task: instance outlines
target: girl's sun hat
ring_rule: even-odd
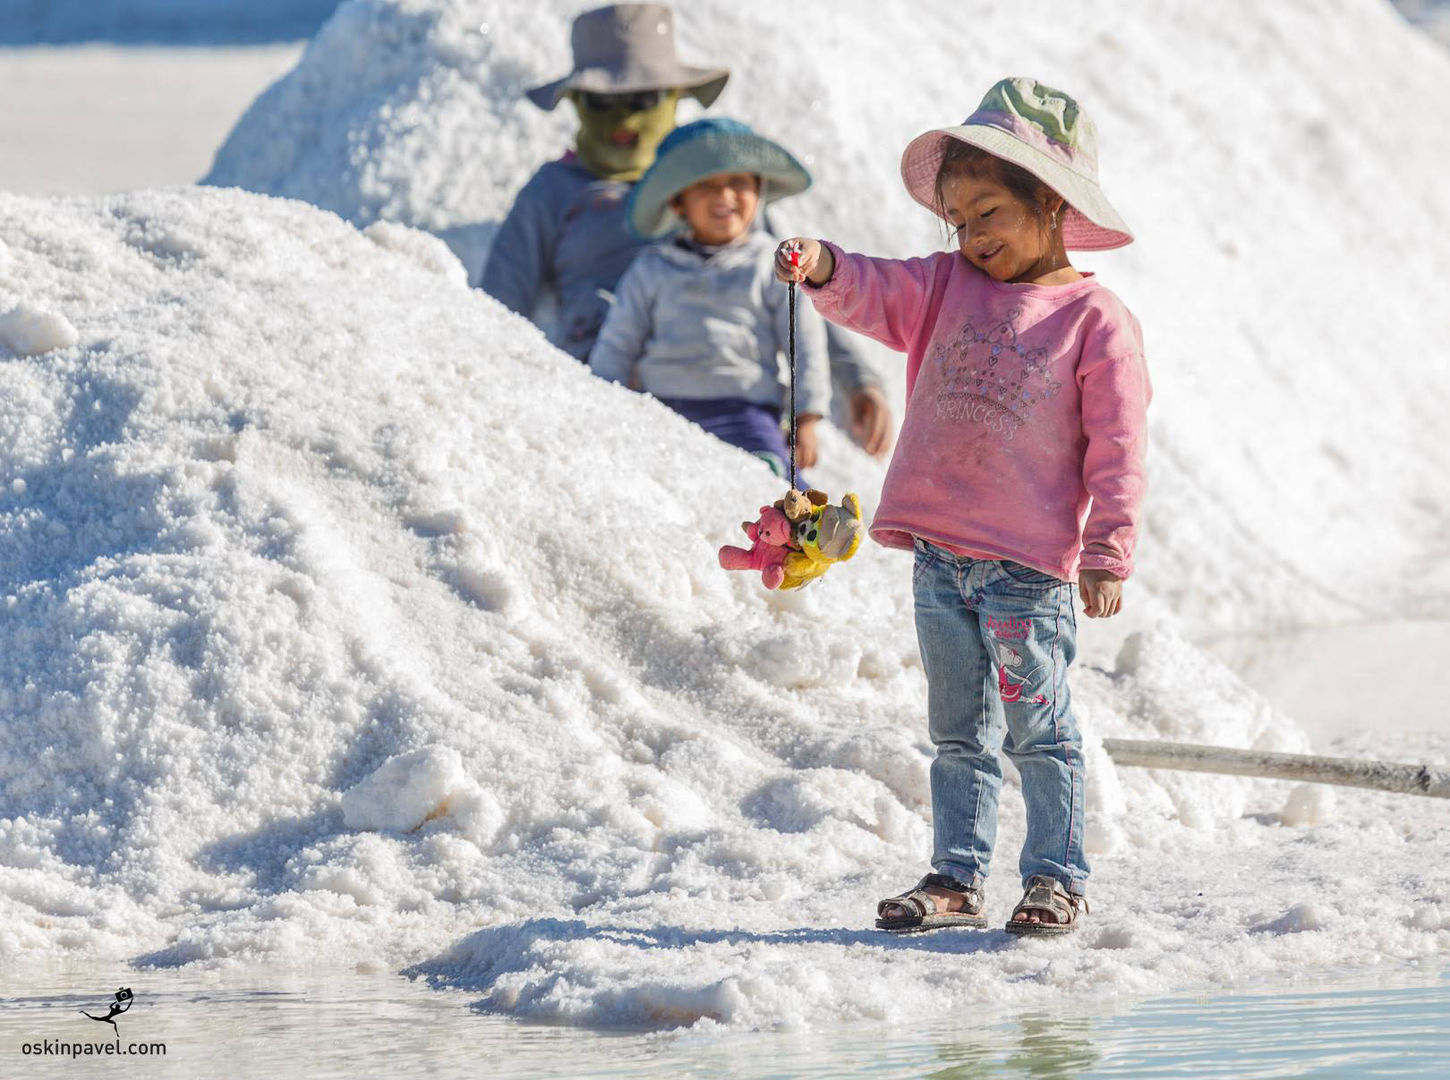
[[[808,172],[785,148],[759,135],[743,122],[722,118],[704,118],[675,129],[660,143],[655,161],[635,185],[626,208],[627,221],[640,236],[648,238],[663,236],[681,223],[670,202],[677,194],[698,181],[719,173],[753,173],[761,177],[761,201],[763,205],[807,190],[812,181]]]
[[[940,215],[935,199],[936,178],[949,138],[971,144],[1027,170],[1064,198],[1067,204],[1061,226],[1066,249],[1101,250],[1120,247],[1132,242],[1134,236],[1103,193],[1098,180],[1096,127],[1072,97],[1030,78],[1006,78],[992,86],[975,112],[960,125],[926,132],[909,143],[901,160],[901,176],[913,199]]]

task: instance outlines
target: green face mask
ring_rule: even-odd
[[[577,136],[577,153],[584,165],[601,179],[629,182],[637,181],[653,161],[659,144],[674,129],[679,90],[668,90],[656,106],[642,110],[632,110],[624,106],[601,110],[586,108],[575,95],[571,95],[580,119],[580,129]],[[635,137],[628,140],[615,138],[618,132],[626,132]]]

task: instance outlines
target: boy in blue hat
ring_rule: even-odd
[[[738,121],[710,118],[677,128],[661,144],[655,161],[633,189],[626,212],[631,227],[644,238],[664,238],[642,249],[620,280],[613,303],[588,358],[591,368],[602,377],[644,390],[725,441],[764,458],[779,475],[785,475],[788,450],[781,424],[787,389],[781,365],[788,341],[788,293],[774,279],[775,240],[752,226],[762,205],[806,190],[811,177],[790,153]],[[797,405],[797,464],[807,469],[818,457],[815,424],[829,409],[830,383],[824,324],[810,305],[799,305],[796,312]]]

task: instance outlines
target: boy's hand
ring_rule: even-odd
[[[891,412],[884,394],[878,387],[865,387],[850,397],[851,434],[857,443],[871,456],[882,457],[889,451],[891,434]]]
[[[796,419],[796,454],[798,468],[809,468],[814,466],[818,459],[818,438],[815,425],[820,418],[818,414],[799,414]]]
[[[778,280],[787,282],[808,280],[813,285],[824,285],[832,276],[834,269],[834,259],[829,250],[816,240],[798,237],[783,241],[776,250],[775,273]],[[798,252],[798,262],[793,266],[791,257],[793,248]]]
[[[1079,574],[1079,588],[1086,616],[1097,618],[1106,618],[1115,615],[1121,610],[1123,581],[1105,570],[1081,570]]]

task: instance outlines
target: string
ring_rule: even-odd
[[[788,283],[789,291],[788,350],[789,372],[789,418],[789,485],[792,490],[797,489],[796,468],[796,360],[795,349],[796,327],[796,282],[792,280]]]
[[[789,486],[791,490],[797,490],[796,457],[797,424],[796,419],[796,361],[795,350],[796,328],[796,282],[793,278],[788,281],[788,351],[789,373]],[[790,259],[793,268],[799,267],[800,246],[794,243],[789,245]]]

